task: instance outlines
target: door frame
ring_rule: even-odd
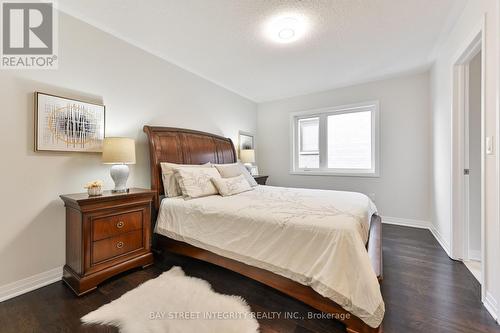
[[[453,66],[453,88],[451,146],[451,188],[452,198],[451,202],[450,245],[450,255],[452,259],[459,260],[468,258],[468,219],[465,214],[468,214],[468,203],[465,202],[468,191],[468,181],[464,177],[466,140],[465,131],[466,121],[465,117],[468,111],[468,74],[468,65],[474,56],[481,52],[481,140],[481,268],[481,297],[484,302],[485,295],[484,280],[485,274],[485,201],[485,132],[485,17],[481,21],[472,32],[457,54]]]

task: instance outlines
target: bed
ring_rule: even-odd
[[[258,186],[255,190],[228,197],[213,196],[188,200],[180,198],[169,198],[161,200],[163,193],[160,163],[201,164],[208,162],[222,164],[236,162],[236,152],[230,139],[203,132],[173,128],[145,126],[144,130],[148,136],[151,162],[151,186],[157,193],[153,204],[156,218],[154,242],[157,249],[206,261],[234,271],[265,284],[332,316],[344,323],[348,332],[380,332],[384,309],[379,286],[382,276],[381,221],[369,199],[357,193],[283,188],[268,186]]]

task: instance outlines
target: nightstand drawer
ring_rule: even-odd
[[[97,218],[93,220],[93,227],[92,240],[96,241],[119,235],[135,230],[142,229],[143,215],[142,211],[136,211],[128,213],[110,216],[101,218]]]
[[[143,247],[143,235],[142,230],[136,230],[110,238],[105,239],[92,243],[92,265],[103,261],[132,251]]]

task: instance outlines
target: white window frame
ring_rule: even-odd
[[[371,101],[361,103],[316,109],[290,113],[290,174],[296,175],[344,176],[355,177],[379,177],[380,165],[380,142],[379,101]],[[371,169],[338,169],[328,168],[327,154],[328,150],[328,145],[327,120],[330,115],[351,113],[365,111],[372,111],[372,121],[371,125],[372,143]],[[299,153],[298,128],[299,119],[317,117],[319,118],[319,168],[298,168]]]
[[[319,117],[310,117],[307,116],[303,117],[297,118],[297,132],[298,137],[300,136],[297,143],[298,144],[297,149],[297,155],[316,155],[320,156],[319,144],[318,140],[318,149],[316,150],[304,150],[302,144],[303,146],[303,134],[300,125],[299,125],[302,120],[317,119],[318,123],[318,127],[319,127],[320,119]],[[319,140],[319,136],[318,139]]]

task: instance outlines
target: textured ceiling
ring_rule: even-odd
[[[463,8],[467,0],[147,0],[59,0],[60,9],[68,13],[237,93],[258,102],[326,90],[359,82],[377,79],[403,72],[419,70],[431,64],[436,47],[455,21]],[[284,12],[296,12],[306,15],[310,22],[310,30],[301,40],[290,44],[275,44],[263,35],[263,27],[270,18]]]

